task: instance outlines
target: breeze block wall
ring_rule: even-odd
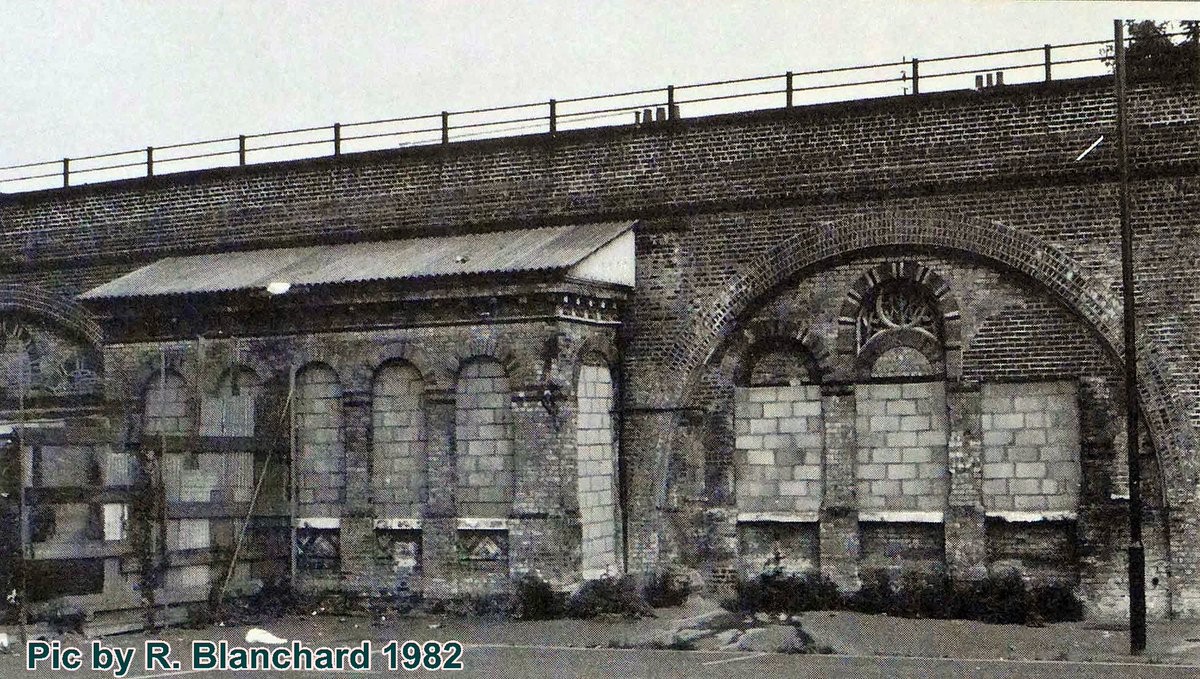
[[[990,554],[1020,553],[983,505],[986,384],[1001,382],[1101,382],[1119,394],[1121,342],[1119,239],[1111,79],[1102,78],[900,97],[692,119],[685,105],[677,121],[207,171],[0,197],[0,309],[18,310],[105,342],[73,296],[169,254],[464,232],[620,218],[637,219],[637,285],[620,321],[620,439],[625,557],[632,572],[675,567],[711,574],[735,571],[738,548],[733,397],[737,363],[727,356],[755,322],[790,324],[828,370],[821,375],[826,464],[819,530],[819,561],[848,573],[866,549],[910,539],[890,529],[859,543],[855,426],[862,385],[838,358],[838,309],[859,276],[881,262],[917,259],[942,271],[961,308],[961,346],[946,359],[947,510],[945,523],[909,532],[930,539],[940,530],[948,562],[987,565]],[[1145,421],[1146,512],[1156,614],[1200,615],[1200,507],[1195,430],[1200,424],[1200,361],[1194,340],[1200,321],[1194,269],[1200,258],[1200,100],[1194,87],[1147,83],[1131,87],[1132,217],[1137,234],[1140,395]],[[1122,587],[1122,499],[1112,494],[1114,462],[1111,397],[1080,390],[1080,514],[1068,534],[1079,546],[1079,590],[1096,602],[1116,602]],[[577,546],[555,548],[535,536],[560,517],[538,515],[531,507],[508,546],[538,553],[547,565]],[[530,399],[514,407],[514,426],[572,435],[573,423],[556,430],[540,404]],[[421,544],[441,550],[456,540],[449,512],[423,519]],[[431,432],[453,422],[452,396],[427,391]],[[550,491],[530,494],[529,504],[550,505]],[[1077,163],[1074,158],[1103,134],[1107,140]],[[445,574],[466,566],[446,562],[429,566]],[[453,498],[436,498],[430,483],[430,505],[453,506]],[[1120,615],[1119,606],[1099,605],[1096,615]]]

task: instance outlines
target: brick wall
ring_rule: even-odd
[[[194,431],[194,421],[187,407],[188,400],[184,383],[178,375],[168,373],[165,377],[155,376],[148,386],[145,403],[143,427],[146,433],[185,434]]]

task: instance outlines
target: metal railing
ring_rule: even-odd
[[[447,144],[453,141],[531,134],[555,134],[564,130],[618,126],[652,125],[680,118],[684,112],[693,117],[721,113],[792,107],[816,103],[925,93],[1086,76],[1108,73],[1101,47],[1113,44],[1109,39],[924,59],[910,58],[875,64],[803,71],[529,103],[260,133],[0,167],[0,192],[10,193],[161,174],[165,165],[172,172],[317,157],[409,146]]]

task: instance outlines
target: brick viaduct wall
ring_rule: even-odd
[[[1023,306],[1030,319],[1080,320],[1102,348],[1077,361],[1109,362],[1120,353],[1119,260],[1111,82],[1097,79],[827,105],[687,120],[625,128],[460,144],[143,179],[0,198],[0,307],[51,314],[95,342],[95,326],[69,301],[75,294],[169,253],[475,230],[624,217],[640,219],[637,288],[625,320],[622,391],[625,466],[645,473],[629,483],[629,566],[636,569],[672,552],[671,537],[658,530],[681,454],[676,425],[703,404],[702,373],[744,322],[779,285],[849,259],[882,253],[935,252],[1028,282],[1060,306]],[[1195,428],[1200,426],[1200,300],[1193,273],[1200,258],[1200,96],[1193,90],[1139,84],[1131,93],[1133,178],[1143,403],[1162,471],[1179,611],[1200,611],[1200,506]],[[1039,333],[1015,323],[1010,331],[992,331],[975,350],[981,357],[989,346],[1023,346],[1052,358],[1056,349],[1039,344]],[[1080,162],[1074,158],[1103,133],[1107,140]],[[983,361],[977,372],[1000,374],[1007,368]]]

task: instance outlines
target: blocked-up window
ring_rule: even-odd
[[[576,441],[577,467],[577,491],[582,527],[582,570],[586,577],[598,576],[616,568],[616,530],[617,510],[616,460],[612,411],[613,405],[613,385],[610,370],[605,366],[584,365],[580,371],[577,388]]]
[[[511,393],[508,379],[501,365],[492,360],[480,360],[467,364],[459,373],[456,388],[456,441],[458,485],[457,490],[458,512],[460,516],[483,517],[507,517],[513,497],[514,469],[513,444],[511,426]]]
[[[238,437],[253,437],[255,432],[255,402],[259,389],[257,374],[250,370],[240,367],[234,367],[225,373],[218,383],[216,394],[206,395],[201,399],[201,436]]]
[[[948,480],[948,425],[946,413],[945,386],[941,381],[897,384],[861,384],[856,386],[857,494],[860,510],[894,511],[943,511],[947,504]]]
[[[424,385],[419,374],[412,366],[404,364],[387,364],[376,374],[373,390],[373,449],[372,480],[373,496],[378,516],[419,517],[424,480]]]
[[[298,374],[296,381],[295,403],[298,456],[297,469],[297,501],[300,517],[339,517],[345,486],[345,462],[341,428],[341,389],[336,373],[328,366],[315,364],[307,367]]]
[[[981,413],[984,442],[983,491],[985,509],[994,511],[1073,512],[1078,507],[1080,476],[1080,448],[1077,385],[1069,380],[1057,382],[989,384],[983,386]]]
[[[738,388],[735,392],[736,501],[739,512],[774,512],[793,513],[819,510],[823,493],[823,467],[824,427],[819,385]]]
[[[143,426],[145,433],[159,433],[171,435],[191,434],[194,430],[194,423],[187,406],[187,391],[183,379],[172,372],[165,375],[158,374],[151,378],[145,397]]]

